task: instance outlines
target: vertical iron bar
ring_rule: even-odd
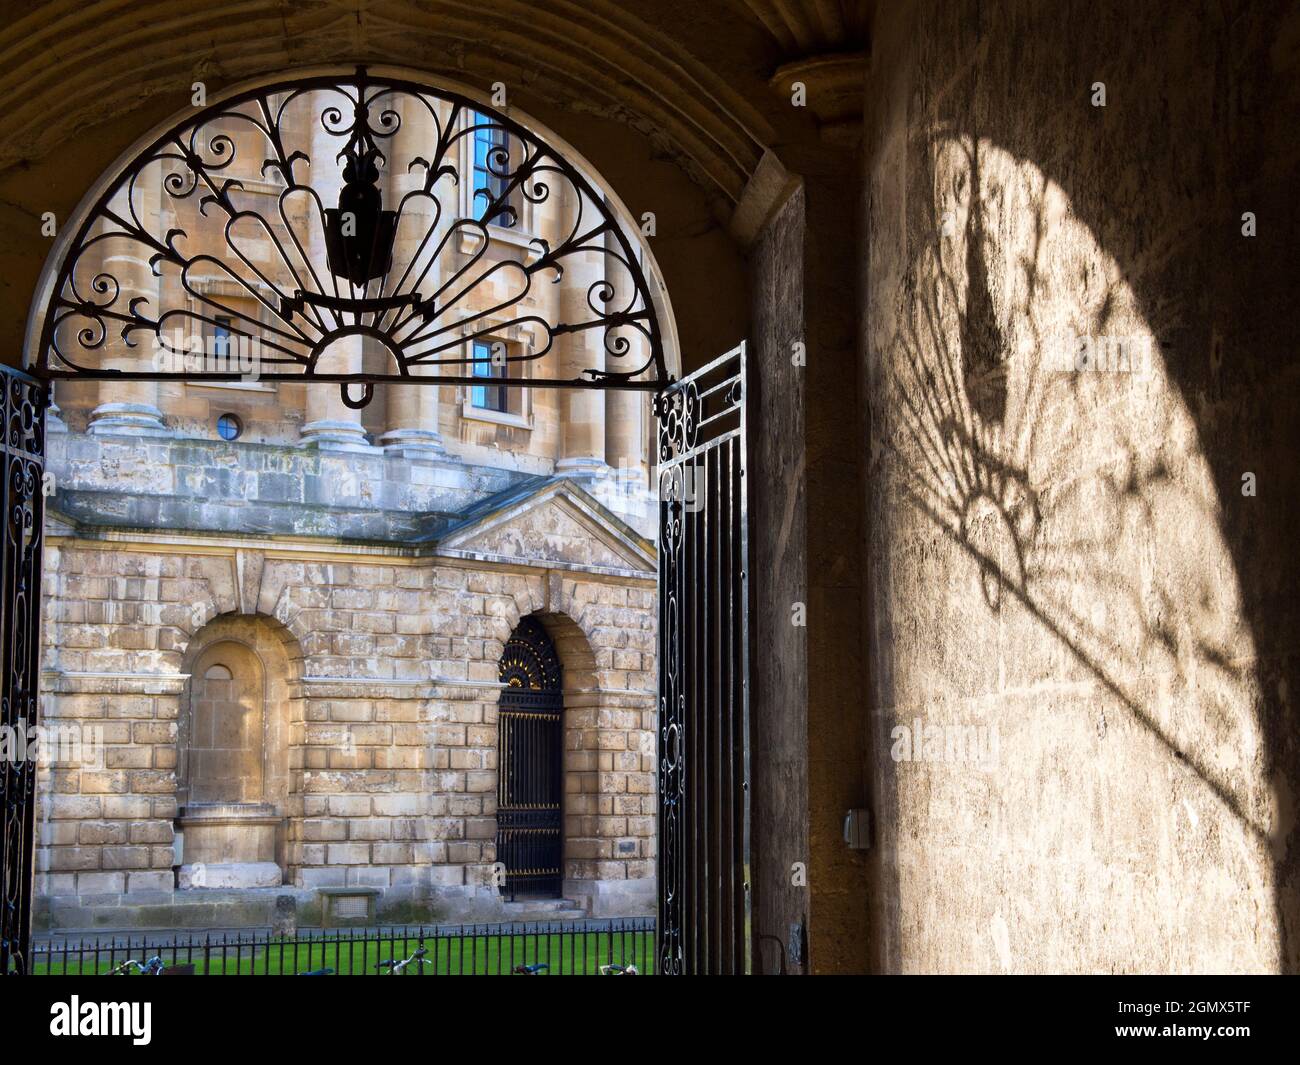
[[[753,972],[751,921],[752,892],[750,879],[751,813],[750,786],[749,683],[749,607],[748,584],[749,553],[748,536],[748,507],[750,484],[747,474],[748,444],[748,406],[749,402],[747,345],[743,341],[739,347],[738,373],[740,384],[738,395],[740,431],[736,447],[738,463],[737,493],[740,512],[737,528],[739,546],[738,563],[739,610],[732,613],[739,621],[739,667],[741,733],[739,746],[742,778],[739,799],[741,810],[742,842],[736,865],[743,879],[741,893],[743,972],[749,974]]]

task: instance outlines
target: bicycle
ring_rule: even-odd
[[[410,964],[417,963],[421,966],[432,963],[427,957],[427,949],[423,944],[411,955],[399,962],[392,959],[388,959],[380,962],[378,967],[382,970],[387,969],[389,975],[396,975],[401,972]]]
[[[143,963],[135,959],[130,959],[110,969],[105,975],[129,975],[133,967],[139,974],[152,976],[169,975],[194,975],[196,971],[196,965],[192,963],[179,964],[174,961],[171,965],[165,964],[160,956],[155,955]]]
[[[105,977],[128,977],[131,973],[131,967],[135,966],[135,972],[146,977],[156,977],[162,973],[162,959],[156,954],[147,961],[137,961],[133,958],[129,958],[120,965],[115,965],[105,973]]]
[[[164,964],[160,956],[155,955],[143,963],[135,959],[129,959],[109,970],[105,975],[129,975],[132,967],[142,975],[162,975]]]

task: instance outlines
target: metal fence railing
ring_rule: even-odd
[[[33,943],[31,972],[38,975],[95,975],[118,971],[208,975],[379,975],[395,969],[402,975],[589,975],[617,973],[631,967],[639,974],[651,974],[655,953],[655,918],[630,918],[451,926],[346,928],[304,933],[288,939],[265,932],[189,933],[121,933],[94,937],[83,935],[58,937]]]

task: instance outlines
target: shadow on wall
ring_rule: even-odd
[[[933,202],[933,240],[918,249],[898,288],[892,335],[876,356],[873,417],[875,557],[887,560],[877,587],[877,644],[893,647],[888,668],[878,668],[876,748],[894,803],[892,851],[899,911],[890,933],[889,968],[1275,969],[1279,964],[1280,926],[1272,905],[1274,863],[1283,857],[1292,815],[1257,717],[1264,695],[1232,558],[1222,535],[1215,479],[1180,391],[1167,376],[1158,336],[1118,267],[1074,213],[1067,195],[1036,167],[982,138],[939,130],[923,147]],[[920,746],[935,724],[942,730],[976,727],[992,734],[993,763],[954,765]],[[924,887],[970,931],[967,943],[946,943],[926,931],[928,917],[907,895]]]
[[[1291,132],[1300,106],[1300,9],[1284,0],[1136,7],[1118,0],[983,5],[956,1],[881,10],[869,102],[881,143],[869,157],[867,339],[872,424],[873,736],[885,830],[874,906],[880,967],[1115,970],[1300,969],[1300,848],[1294,826],[1300,747],[1294,707],[1299,629],[1300,364],[1294,357],[1294,280],[1300,273],[1300,245],[1289,228],[1300,147]],[[890,759],[890,724],[917,714],[998,723],[999,768],[986,774],[938,771]],[[1147,374],[1100,367],[1064,373],[1081,336],[1119,338],[1091,352],[1110,360],[1150,351]],[[1242,234],[1245,211],[1259,222],[1256,237]],[[1243,495],[1244,474],[1256,475],[1256,496]]]

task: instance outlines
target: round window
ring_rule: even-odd
[[[221,415],[217,421],[217,431],[221,438],[229,441],[237,439],[242,433],[243,427],[239,418],[233,414],[227,413]]]

